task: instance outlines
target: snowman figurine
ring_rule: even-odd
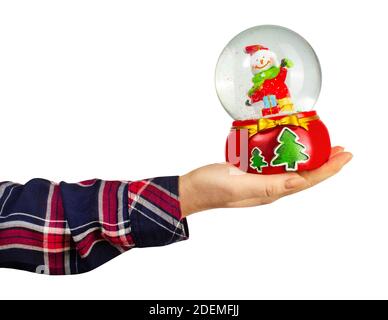
[[[253,75],[254,75],[252,79],[253,85],[247,94],[249,98],[246,102],[246,105],[258,108],[261,112],[263,117],[273,116],[280,113],[285,114],[294,112],[294,106],[292,102],[289,90],[285,82],[286,80],[288,68],[291,68],[293,65],[292,61],[288,59],[283,59],[279,65],[276,54],[265,47],[260,45],[252,45],[245,48],[245,53],[250,54],[251,58],[250,64]]]

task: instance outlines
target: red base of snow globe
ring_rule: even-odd
[[[233,126],[228,138],[226,148],[226,160],[242,170],[249,173],[268,174],[275,174],[289,172],[298,172],[315,169],[323,165],[329,159],[331,148],[330,138],[327,128],[317,115],[316,111],[311,111],[254,120],[238,120],[233,122]]]

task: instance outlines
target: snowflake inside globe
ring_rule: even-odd
[[[284,114],[289,114],[312,109],[318,97],[321,86],[321,71],[318,59],[314,51],[307,41],[295,32],[281,26],[264,25],[249,29],[239,34],[230,41],[222,52],[216,67],[216,87],[219,98],[226,111],[236,120],[254,119]]]

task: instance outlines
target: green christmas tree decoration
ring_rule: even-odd
[[[251,154],[250,163],[250,167],[260,173],[262,172],[262,168],[264,167],[268,167],[268,163],[265,160],[261,150],[258,148],[256,147],[252,149]]]
[[[275,155],[271,162],[271,166],[286,166],[286,171],[297,171],[299,163],[303,163],[308,161],[310,157],[306,152],[305,154],[306,147],[299,142],[299,136],[290,129],[286,127],[279,134],[277,139],[279,144],[274,151]]]

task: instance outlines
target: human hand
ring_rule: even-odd
[[[199,168],[180,177],[179,184],[179,188],[181,207],[183,218],[193,213],[214,208],[228,208],[256,206],[270,203],[284,196],[298,192],[311,187],[334,175],[340,171],[344,165],[351,160],[352,154],[344,151],[343,147],[333,147],[331,153],[330,158],[327,163],[315,170],[298,173],[290,173],[271,175],[248,174],[227,163],[214,164]]]

